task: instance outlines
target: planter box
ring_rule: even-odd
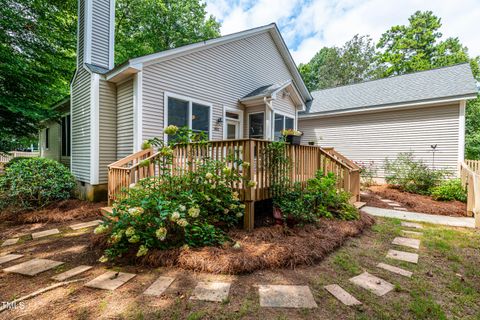
[[[296,145],[300,145],[301,141],[301,136],[289,135],[284,138],[286,139],[285,141],[291,144]]]

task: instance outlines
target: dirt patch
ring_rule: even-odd
[[[466,204],[459,201],[438,201],[434,200],[429,196],[419,195],[401,191],[397,189],[392,188],[387,185],[382,185],[378,186],[371,186],[366,190],[367,194],[361,196],[361,201],[366,202],[368,206],[378,207],[392,209],[392,207],[385,203],[380,201],[378,197],[395,201],[400,204],[409,211],[448,216],[467,216],[466,209]]]
[[[230,246],[222,248],[216,247],[207,247],[199,249],[188,249],[154,250],[141,259],[135,258],[133,253],[124,257],[125,262],[155,267],[165,266],[170,267],[176,266],[184,269],[219,274],[242,274],[264,269],[287,268],[292,269],[299,265],[312,265],[322,260],[328,254],[340,246],[349,238],[361,234],[364,230],[374,224],[374,220],[370,215],[362,214],[358,221],[344,221],[323,219],[318,226],[311,225],[286,229],[280,226],[258,228],[251,232],[240,230],[233,231],[229,234],[233,241],[239,242],[241,246],[238,250]],[[93,247],[105,246],[105,238],[97,237],[93,244]]]
[[[20,224],[27,223],[50,222],[60,222],[83,219],[89,217],[101,217],[100,208],[107,206],[106,202],[93,203],[88,201],[84,201],[76,199],[70,199],[61,201],[55,202],[45,207],[40,210],[20,212],[21,213],[4,212],[5,220],[9,220]]]

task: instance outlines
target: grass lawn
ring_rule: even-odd
[[[131,282],[112,292],[88,289],[79,284],[57,289],[27,302],[26,309],[0,314],[0,319],[26,315],[41,319],[52,319],[56,317],[79,319],[99,319],[104,318],[127,319],[448,319],[480,319],[480,231],[425,225],[421,238],[419,265],[392,261],[385,258],[388,249],[394,249],[415,252],[415,250],[391,245],[393,238],[401,235],[400,221],[379,218],[373,228],[357,238],[350,240],[339,250],[314,267],[300,267],[294,270],[268,270],[240,276],[218,276],[166,268],[156,269],[125,267],[119,269],[139,274]],[[286,284],[309,285],[319,308],[310,310],[261,308],[258,303],[258,284]],[[212,303],[188,300],[197,280],[219,279],[232,282],[229,299],[220,303]],[[381,298],[347,281],[350,277],[360,274],[364,270],[395,284],[395,289]],[[177,279],[161,298],[147,297],[141,294],[160,274],[174,275]],[[339,284],[364,304],[357,307],[346,307],[330,295],[322,286],[334,283]],[[7,298],[3,293],[19,295],[16,291],[24,281],[37,281],[32,278],[9,275],[0,277],[0,283],[5,280],[16,280],[16,286],[7,289],[4,284],[0,284],[0,300]],[[385,262],[414,272],[412,278],[403,277],[375,267],[380,262]],[[104,272],[96,265],[97,273]]]

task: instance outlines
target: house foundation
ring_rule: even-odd
[[[108,184],[102,184],[94,185],[81,181],[77,181],[77,188],[76,197],[81,200],[85,200],[95,202],[106,201],[108,197]]]

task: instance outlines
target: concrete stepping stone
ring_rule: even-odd
[[[417,264],[418,262],[418,255],[417,253],[413,253],[401,251],[393,250],[389,250],[386,256],[388,258],[394,259],[397,260],[404,261]]]
[[[6,255],[0,256],[0,265],[7,262],[23,257],[23,255],[19,254],[8,254]]]
[[[75,224],[69,226],[71,229],[76,230],[91,227],[99,225],[102,221],[100,220],[94,220],[92,221]]]
[[[396,207],[400,207],[402,206],[398,203],[391,202],[386,204],[390,205],[388,206]]]
[[[57,261],[46,259],[42,259],[37,258],[12,266],[3,270],[6,272],[22,274],[23,275],[34,276],[45,271],[49,270],[64,264],[64,262]]]
[[[265,307],[290,308],[316,308],[317,305],[308,286],[282,285],[259,285],[260,306]]]
[[[406,227],[418,229],[423,229],[423,226],[417,223],[408,222],[402,221],[401,224],[402,227]]]
[[[59,281],[63,281],[70,278],[75,276],[86,271],[90,270],[92,267],[93,266],[81,265],[77,267],[76,267],[65,272],[59,274],[51,278],[52,280]]]
[[[344,304],[348,306],[357,305],[363,304],[359,301],[349,293],[343,289],[343,288],[336,284],[331,284],[333,285],[328,285],[323,287],[336,298]]]
[[[19,238],[11,238],[13,239],[8,239],[3,242],[1,246],[2,246],[2,247],[16,244],[19,240]]]
[[[121,286],[137,275],[135,274],[111,271],[108,271],[103,274],[97,277],[89,282],[85,284],[85,286],[93,288],[108,290],[114,290]]]
[[[170,277],[166,277],[160,276],[154,283],[144,291],[145,296],[146,295],[157,296],[157,297],[162,295],[164,291],[168,288],[175,279],[175,278]]]
[[[229,292],[231,284],[223,282],[199,282],[195,288],[190,299],[193,300],[197,300],[217,302],[221,302],[227,299]]]
[[[380,198],[380,202],[381,201],[385,203],[391,203],[395,201],[393,201],[388,199],[384,199]]]
[[[392,209],[402,211],[407,211],[407,209],[402,207],[395,207]]]
[[[397,245],[409,247],[415,249],[419,249],[420,245],[420,241],[419,239],[400,237],[396,237],[392,242],[392,244]]]
[[[421,236],[423,235],[423,233],[414,231],[405,230],[401,230],[404,235],[408,235]]]
[[[370,291],[378,296],[382,296],[394,289],[394,285],[380,278],[370,274],[367,271],[357,276],[349,279],[353,283],[365,289]]]
[[[378,267],[391,272],[404,276],[409,277],[411,277],[413,273],[407,270],[400,268],[388,264],[382,263],[380,263],[376,266]]]
[[[51,230],[39,231],[41,232],[32,233],[32,239],[37,239],[45,237],[52,235],[58,234],[61,232],[57,229],[49,229]]]

